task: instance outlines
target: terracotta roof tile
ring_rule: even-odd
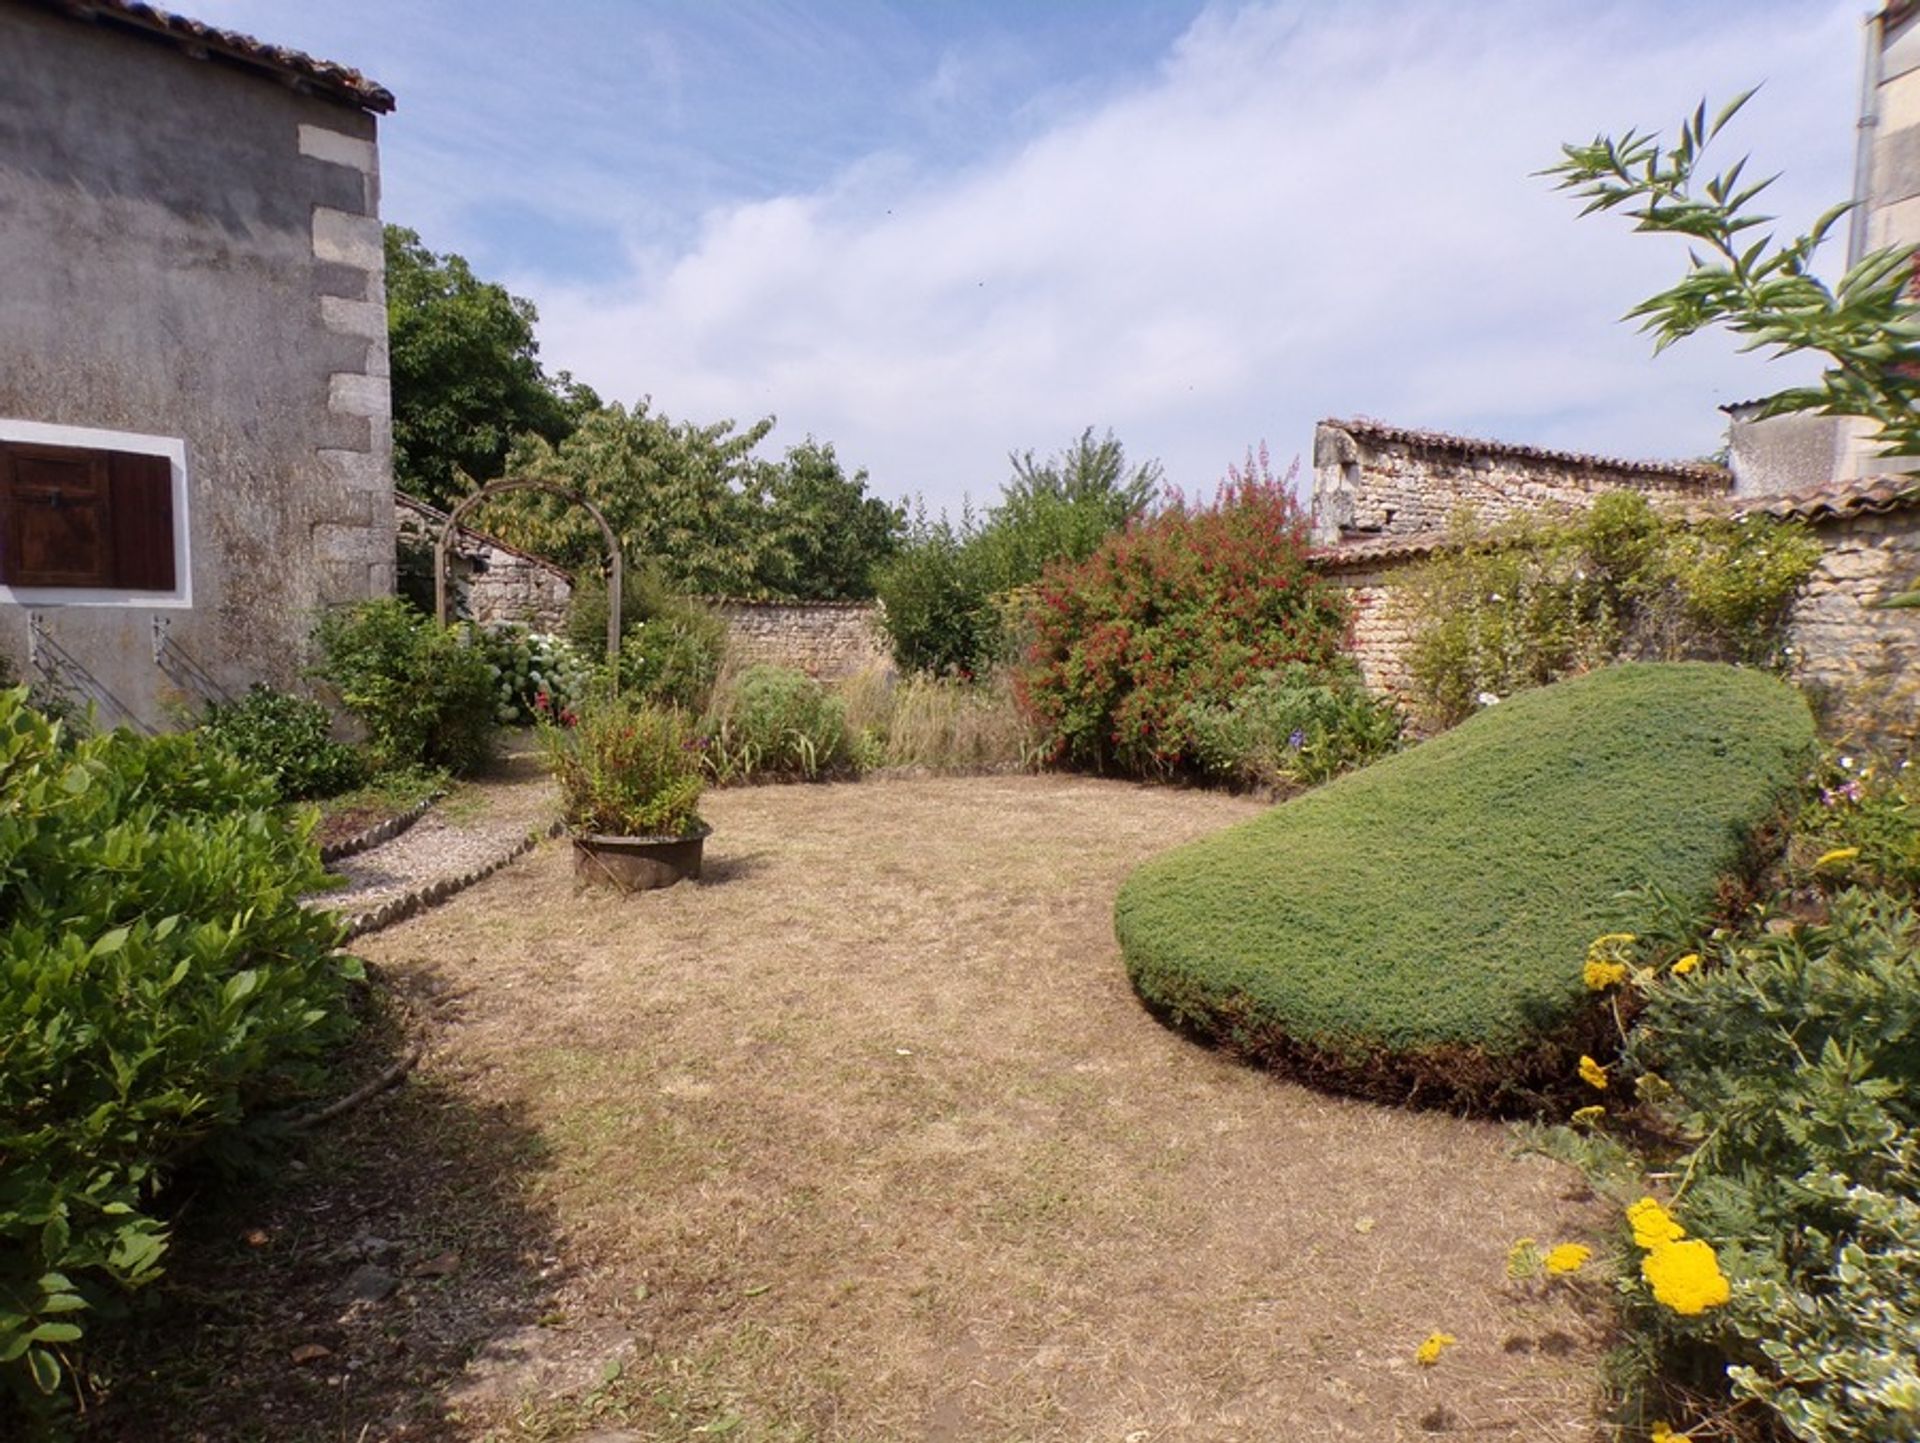
[[[1727,506],[1733,516],[1764,514],[1781,519],[1795,519],[1811,523],[1920,507],[1920,475],[1891,475],[1828,483],[1779,495],[1735,498]]]
[[[1434,450],[1509,456],[1603,469],[1630,474],[1667,476],[1725,489],[1730,483],[1730,473],[1720,466],[1693,462],[1622,459],[1392,425],[1368,417],[1328,419],[1320,423],[1376,440]]]
[[[244,34],[217,28],[136,0],[37,0],[78,19],[112,23],[170,39],[191,53],[213,54],[311,87],[314,91],[381,114],[394,110],[393,94],[354,69],[289,48],[271,45]]]
[[[1344,541],[1311,551],[1311,559],[1315,565],[1324,569],[1341,569],[1424,557],[1449,546],[1448,533],[1435,530]]]
[[[489,534],[475,529],[463,523],[458,528],[459,537],[503,552],[543,568],[561,578],[572,582],[572,573],[550,560],[520,549]],[[449,519],[448,513],[410,495],[396,490],[393,494],[395,503],[416,512],[431,523],[436,539]]]

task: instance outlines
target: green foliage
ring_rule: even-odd
[[[760,468],[752,494],[758,513],[757,559],[750,595],[802,600],[866,599],[874,596],[874,573],[897,549],[905,518],[902,510],[866,494],[867,477],[864,471],[846,477],[832,446],[810,440],[789,450],[781,465]]]
[[[499,479],[513,437],[527,431],[556,442],[569,433],[581,413],[598,405],[597,396],[565,375],[549,380],[538,361],[532,304],[476,277],[464,257],[431,253],[415,231],[390,225],[385,228],[386,269],[396,485],[399,489],[446,508],[472,489],[470,482]]]
[[[1746,349],[1767,349],[1779,355],[1813,351],[1832,363],[1816,385],[1790,389],[1770,398],[1765,414],[1804,412],[1865,417],[1877,422],[1882,450],[1893,455],[1920,455],[1920,325],[1910,291],[1913,247],[1894,247],[1869,252],[1831,288],[1814,273],[1814,255],[1852,203],[1829,208],[1807,232],[1781,244],[1764,230],[1757,241],[1749,235],[1773,219],[1752,212],[1753,203],[1772,180],[1742,184],[1746,158],[1718,175],[1702,171],[1705,150],[1752,95],[1748,91],[1709,120],[1704,102],[1682,126],[1673,146],[1664,148],[1660,137],[1631,130],[1617,139],[1603,135],[1586,145],[1563,145],[1564,160],[1545,172],[1588,203],[1582,214],[1622,208],[1640,231],[1685,237],[1690,243],[1688,271],[1681,281],[1630,311],[1655,337],[1658,350],[1710,326],[1723,326],[1746,340]]]
[[[330,714],[319,703],[256,684],[240,702],[210,704],[201,730],[245,764],[271,778],[283,800],[299,800],[330,797],[360,784],[366,769],[357,750],[332,738]]]
[[[1425,563],[1409,579],[1406,593],[1415,629],[1410,665],[1420,705],[1432,723],[1450,725],[1483,703],[1624,657],[1665,660],[1695,657],[1775,665],[1783,659],[1783,632],[1791,603],[1821,558],[1820,543],[1802,525],[1759,516],[1687,523],[1660,514],[1636,491],[1603,494],[1588,511],[1566,519],[1526,518],[1481,536],[1462,527],[1458,545]]]
[[[576,714],[558,715],[549,710],[540,717],[539,732],[561,795],[564,819],[577,834],[684,837],[702,826],[696,807],[705,784],[699,744],[683,713],[629,696],[602,694],[582,702]]]
[[[1033,641],[1017,676],[1022,695],[1055,760],[1097,770],[1117,769],[1139,775],[1169,775],[1199,766],[1192,720],[1210,708],[1225,708],[1262,673],[1297,662],[1322,671],[1335,666],[1349,618],[1343,597],[1309,568],[1305,521],[1287,478],[1274,478],[1263,453],[1243,470],[1234,467],[1212,506],[1175,505],[1108,536],[1085,562],[1049,569],[1028,616]]]
[[[88,1309],[157,1277],[167,1237],[154,1200],[168,1173],[194,1151],[231,1138],[250,1113],[310,1090],[320,1081],[319,1057],[347,1028],[342,994],[357,965],[334,954],[338,921],[303,909],[297,899],[324,881],[307,822],[289,820],[267,778],[192,734],[143,739],[124,731],[73,740],[27,705],[23,689],[0,692],[0,1183],[0,1389],[38,1396],[58,1390]]]
[[[1581,960],[1595,935],[1640,929],[1642,918],[1624,890],[1658,881],[1694,910],[1710,906],[1720,880],[1742,864],[1748,837],[1789,798],[1813,750],[1813,722],[1804,700],[1782,683],[1759,672],[1688,663],[1624,665],[1521,695],[1428,742],[1325,785],[1255,820],[1157,857],[1126,880],[1116,905],[1116,929],[1134,984],[1148,1004],[1246,1056],[1372,1095],[1512,1108],[1567,1084],[1578,1051],[1596,1048],[1600,1017],[1582,983]]]
[[[705,709],[725,659],[728,635],[726,622],[702,606],[673,592],[656,572],[643,570],[626,576],[622,600],[623,628],[619,667],[619,689],[696,714]],[[575,586],[567,631],[578,647],[599,659],[604,657],[607,597],[604,580],[589,573]]]
[[[595,664],[566,637],[533,632],[519,625],[480,626],[468,624],[463,628],[469,643],[485,660],[495,689],[495,718],[501,726],[530,725],[535,721],[537,702],[544,696],[552,709],[570,709],[585,697],[594,676]],[[604,642],[595,654],[604,657]]]
[[[1009,457],[1014,475],[1003,487],[1000,504],[980,522],[964,512],[959,524],[915,516],[897,553],[879,572],[877,586],[897,664],[904,670],[966,678],[994,671],[1017,646],[1027,591],[1051,563],[1086,559],[1108,534],[1148,512],[1163,478],[1158,461],[1128,467],[1121,444],[1109,432],[1096,442],[1090,427],[1062,452],[1041,462],[1030,451]]]
[[[1825,758],[1815,792],[1796,820],[1788,853],[1789,873],[1795,880],[1823,889],[1855,884],[1910,899],[1920,899],[1920,772],[1904,760],[1837,752]]]
[[[1398,747],[1403,723],[1393,705],[1368,693],[1353,673],[1295,663],[1260,675],[1224,703],[1199,702],[1190,706],[1185,719],[1196,763],[1205,775],[1239,785],[1312,786],[1382,757]]]
[[[379,768],[422,766],[464,774],[477,769],[490,755],[498,697],[497,683],[484,654],[462,633],[441,628],[397,598],[385,597],[324,613],[315,632],[323,658],[315,673],[336,688],[346,709],[365,726],[372,758]]]
[[[1671,1211],[1690,1234],[1709,1243],[1731,1285],[1725,1304],[1685,1317],[1657,1303],[1636,1273],[1621,1277],[1619,1293],[1636,1366],[1625,1379],[1628,1408],[1648,1412],[1645,1396],[1655,1386],[1723,1408],[1727,1397],[1759,1404],[1787,1435],[1813,1443],[1904,1443],[1920,1430],[1920,1223],[1920,922],[1907,895],[1848,888],[1833,897],[1825,920],[1788,929],[1765,927],[1767,908],[1749,917],[1747,931],[1681,942],[1707,961],[1684,976],[1653,963],[1641,972],[1644,1007],[1617,1075],[1643,1098],[1625,1135],[1651,1150],[1645,1158],[1608,1134],[1583,1139],[1563,1129],[1539,1139],[1542,1148],[1585,1165],[1599,1186],[1623,1204],[1646,1190],[1648,1168],[1680,1181]]]
[[[707,767],[718,783],[770,780],[819,780],[855,770],[854,743],[842,701],[804,673],[776,666],[755,664],[723,684],[716,695],[703,728]]]

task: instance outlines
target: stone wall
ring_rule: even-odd
[[[728,624],[730,655],[740,662],[773,664],[797,669],[826,680],[851,675],[870,668],[892,669],[891,651],[879,622],[880,608],[876,602],[754,602],[720,599],[708,603]]]
[[[1920,581],[1920,494],[1900,496],[1884,481],[1875,491],[1829,493],[1828,499],[1782,498],[1756,504],[1755,509],[1806,521],[1826,552],[1790,616],[1787,639],[1794,653],[1793,676],[1825,699],[1834,728],[1887,737],[1920,736],[1920,610],[1885,610],[1874,604]],[[1346,592],[1355,609],[1350,651],[1370,689],[1404,703],[1411,700],[1409,661],[1416,626],[1407,606],[1405,584],[1410,569],[1443,548],[1436,538],[1351,543],[1319,553],[1315,564],[1323,576]]]
[[[112,722],[164,728],[203,699],[242,692],[252,682],[299,686],[318,609],[392,591],[394,580],[387,347],[375,116],[351,100],[217,57],[222,43],[164,44],[140,16],[122,25],[104,8],[0,5],[0,425],[14,441],[172,457],[177,584],[170,593],[87,594],[70,588],[25,587],[0,595],[0,646],[29,678],[52,678]]]
[[[538,632],[563,632],[571,598],[571,578],[562,568],[465,526],[459,528],[450,557],[449,578],[453,613],[485,625],[516,624]],[[395,518],[402,587],[410,597],[426,607],[433,606],[433,552],[448,515],[411,497],[395,495]]]
[[[1911,738],[1920,735],[1920,611],[1877,609],[1873,604],[1920,582],[1920,506],[1874,514],[1870,512],[1834,518],[1814,526],[1827,551],[1792,615],[1788,642],[1795,648],[1795,675],[1830,695],[1837,723],[1844,727]]]
[[[1521,514],[1570,511],[1591,504],[1594,497],[1609,490],[1636,489],[1658,498],[1694,500],[1724,496],[1732,482],[1722,468],[1684,463],[1620,460],[1408,429],[1365,420],[1323,421],[1316,428],[1311,509],[1314,542],[1322,547],[1370,537],[1418,535],[1443,529],[1457,512],[1470,507],[1482,523],[1497,523]]]

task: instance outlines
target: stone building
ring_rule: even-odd
[[[564,630],[572,593],[572,578],[564,568],[465,525],[459,527],[450,550],[449,579],[451,613],[486,625],[514,624],[536,632],[559,633]],[[400,591],[424,610],[434,610],[434,552],[449,515],[405,493],[395,493],[394,506]]]
[[[393,96],[355,71],[124,0],[63,4],[0,0],[0,478],[0,647],[26,677],[53,680],[115,722],[163,726],[196,702],[259,682],[295,683],[318,609],[392,591],[394,567],[390,421],[376,117],[393,109]]]

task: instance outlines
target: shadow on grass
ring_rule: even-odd
[[[307,1135],[260,1182],[186,1174],[175,1183],[176,1228],[165,1280],[124,1320],[97,1328],[92,1362],[101,1386],[78,1431],[81,1440],[372,1440],[444,1438],[456,1433],[449,1396],[469,1358],[488,1340],[533,1328],[548,1318],[562,1273],[553,1219],[537,1188],[548,1150],[518,1109],[480,1101],[427,1059],[400,1085]],[[459,1005],[452,980],[416,964],[399,982],[376,982],[372,1017],[346,1059],[341,1093],[389,1068],[421,1038],[451,1020]]]

